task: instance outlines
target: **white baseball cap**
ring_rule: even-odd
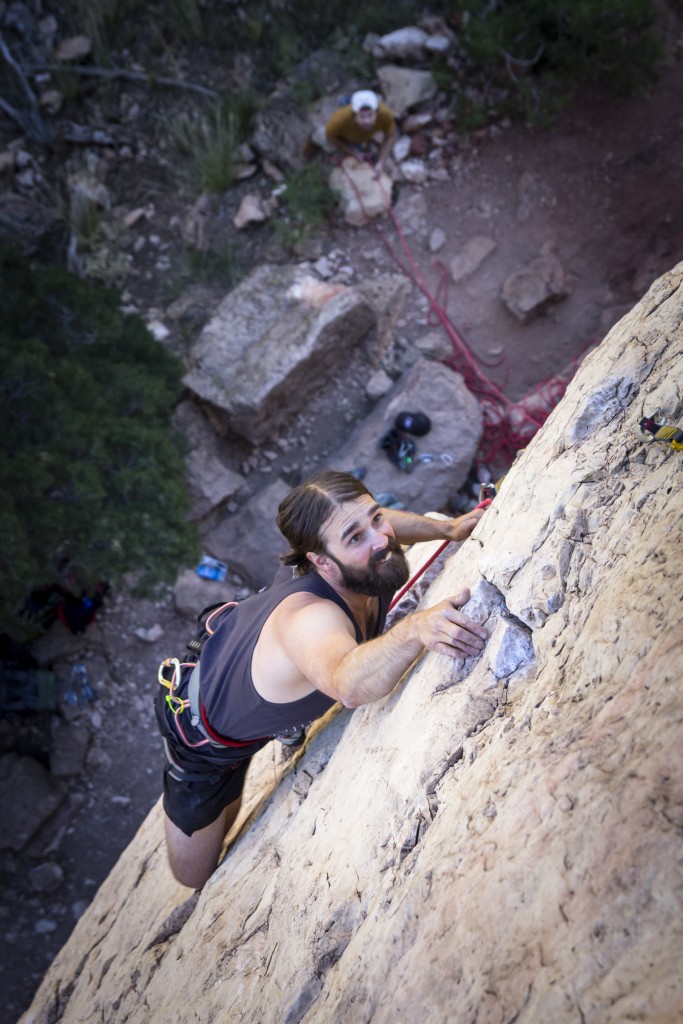
[[[351,106],[354,113],[359,111],[364,108],[370,108],[374,110],[378,110],[379,102],[378,96],[372,90],[360,90],[353,93],[351,97]]]

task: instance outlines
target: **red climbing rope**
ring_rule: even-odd
[[[379,186],[384,195],[388,212],[405,257],[406,263],[400,259],[386,234],[376,220],[368,218],[387,251],[398,267],[429,301],[428,322],[434,325],[441,324],[452,345],[452,356],[445,362],[450,368],[461,374],[469,391],[475,396],[482,410],[484,423],[477,461],[496,465],[512,463],[518,450],[525,447],[549,415],[549,409],[561,399],[568,382],[556,376],[537,385],[527,400],[536,394],[544,396],[538,411],[530,412],[523,402],[512,402],[484,371],[480,364],[491,368],[503,365],[507,384],[508,365],[504,355],[497,361],[488,363],[475,355],[447,314],[447,270],[440,261],[435,261],[434,267],[440,277],[434,295],[430,289],[414,259],[392,206],[390,197],[378,176]],[[367,214],[362,197],[351,175],[343,168],[352,185],[362,210]]]
[[[394,596],[389,606],[388,611],[392,610],[404,596],[414,585],[451,542],[450,540],[445,540],[427,561],[408,581]]]

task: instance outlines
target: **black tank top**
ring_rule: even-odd
[[[273,703],[260,696],[254,687],[251,671],[252,654],[266,620],[283,599],[294,593],[311,593],[335,603],[344,611],[353,624],[357,643],[363,642],[362,632],[348,606],[329,584],[315,573],[295,577],[291,568],[281,567],[269,588],[249,597],[220,616],[212,634],[204,644],[200,660],[201,696],[208,724],[213,732],[224,738],[245,741],[276,735],[286,730],[304,727],[323,715],[336,701],[318,690],[298,700],[286,703]],[[378,636],[383,630],[390,600],[381,597],[378,621],[373,636]]]

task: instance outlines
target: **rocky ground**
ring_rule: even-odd
[[[549,131],[500,124],[474,137],[459,138],[450,153],[446,178],[397,186],[396,210],[408,251],[388,219],[358,230],[337,220],[297,257],[313,265],[325,257],[333,278],[356,282],[400,269],[387,245],[393,246],[401,264],[413,259],[432,295],[440,288],[440,264],[447,270],[470,238],[484,236],[495,239],[497,248],[476,274],[439,292],[443,306],[479,356],[499,365],[486,371],[515,400],[570,363],[643,293],[654,278],[679,259],[683,224],[683,140],[681,47],[674,47],[659,84],[646,94],[625,101],[589,93]],[[29,1003],[41,975],[160,793],[160,743],[154,728],[152,706],[158,661],[179,651],[192,629],[192,615],[178,610],[169,590],[153,601],[134,601],[112,590],[94,623],[78,638],[58,624],[46,638],[44,656],[63,680],[74,663],[84,663],[98,697],[81,709],[62,706],[59,722],[72,728],[64,752],[66,770],[58,780],[61,805],[22,848],[5,847],[0,863],[3,877],[0,922],[4,951],[0,963],[5,1019],[12,1022]],[[170,189],[160,169],[140,160],[117,165],[116,194],[128,196],[126,210],[152,202],[154,215],[142,218],[131,242],[132,270],[125,283],[127,302],[171,331],[166,341],[183,356],[225,289],[218,280],[195,282],[171,299],[163,286],[184,253],[178,228],[187,210],[187,198]],[[238,472],[252,456],[248,477],[253,490],[282,471],[307,473],[334,450],[341,432],[371,404],[364,387],[372,367],[359,361],[321,394],[290,451],[268,461],[238,441],[224,444],[224,461]],[[558,257],[571,284],[571,295],[531,324],[521,325],[503,308],[498,294],[504,270],[523,266],[546,247]],[[25,755],[43,763],[54,721],[47,714],[3,716],[0,726],[4,749]],[[434,330],[425,293],[412,286],[394,326],[397,371],[420,339]],[[242,258],[251,264],[285,257],[267,224],[249,226],[239,235]],[[215,207],[215,229],[234,236],[232,218],[245,193],[271,188],[265,175],[242,183],[220,198]]]

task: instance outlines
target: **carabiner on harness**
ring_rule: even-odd
[[[181,673],[181,664],[177,658],[167,658],[160,664],[158,672],[158,682],[170,690],[165,699],[173,715],[176,716],[182,713],[189,705],[189,701],[182,699],[173,692],[180,679]],[[163,672],[168,669],[172,670],[170,679],[167,679]]]

